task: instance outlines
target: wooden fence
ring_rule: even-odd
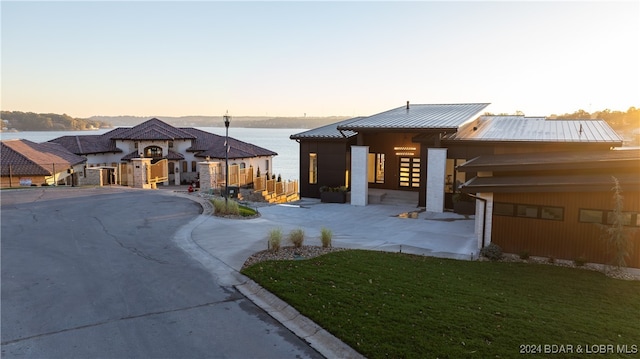
[[[161,183],[167,181],[168,181],[168,160],[164,159],[150,165],[150,171],[146,173],[148,173],[148,183],[153,184]]]
[[[262,193],[264,198],[270,202],[287,202],[299,199],[299,187],[298,180],[278,181],[274,179],[270,179],[266,176],[262,177],[256,177],[253,184],[254,190]]]

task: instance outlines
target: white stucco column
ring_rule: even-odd
[[[445,182],[446,166],[447,148],[428,148],[428,154],[427,158],[428,162],[427,166],[426,201],[426,210],[430,212],[437,212],[442,213],[444,210],[444,200]]]
[[[207,191],[210,189],[214,189],[217,185],[217,174],[218,162],[199,162],[198,167],[200,182],[200,188],[202,192]]]
[[[148,174],[150,170],[151,158],[136,158],[131,160],[133,168],[133,188],[141,188],[150,189],[151,185],[148,181]]]
[[[351,146],[351,204],[358,206],[366,206],[368,203],[368,160],[369,146]]]
[[[475,196],[482,198],[482,200],[477,199],[476,202],[475,231],[474,231],[477,237],[478,248],[479,250],[491,243],[492,223],[493,201],[493,193],[479,193]]]
[[[176,186],[181,184],[181,177],[180,175],[178,163],[173,163],[169,165],[175,166],[174,169],[174,183]]]

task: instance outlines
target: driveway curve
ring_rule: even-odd
[[[112,188],[35,188],[1,191],[1,248],[2,358],[27,357],[70,358],[77,357],[110,358],[315,358],[322,356],[261,310],[230,286],[220,284],[203,265],[189,255],[172,240],[178,229],[198,218],[203,207],[189,199],[161,192],[116,187]]]

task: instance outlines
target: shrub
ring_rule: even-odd
[[[529,259],[529,255],[530,256],[528,251],[521,251],[519,255],[520,259],[525,260]]]
[[[586,263],[586,259],[583,257],[579,257],[574,260],[574,262],[575,266],[580,267],[584,266]]]
[[[282,231],[280,228],[274,228],[276,229],[271,229],[269,233],[268,244],[270,250],[276,252],[280,249],[282,237],[283,236]]]
[[[293,229],[289,234],[289,239],[295,248],[299,248],[302,246],[304,239],[304,231],[301,229]]]
[[[244,217],[251,217],[257,215],[258,211],[254,209],[246,206],[240,205],[239,206],[239,214]]]
[[[485,257],[491,259],[489,260],[496,261],[502,259],[503,253],[501,247],[493,243],[492,243],[487,246],[481,249],[480,254]]]
[[[319,188],[320,192],[347,192],[348,190],[349,189],[345,186],[330,187],[325,185],[326,186],[322,186]]]
[[[321,230],[321,237],[322,247],[324,248],[331,247],[332,243],[332,232],[330,229],[323,227]]]
[[[554,256],[549,256],[547,261],[549,262],[547,263],[553,264],[557,261],[556,260]]]
[[[214,208],[214,214],[219,215],[239,215],[239,208],[238,203],[232,200],[225,201],[225,199],[213,199],[212,201]]]

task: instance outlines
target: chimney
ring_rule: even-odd
[[[408,100],[406,103],[406,110],[409,110],[410,106],[409,107],[410,102]]]

